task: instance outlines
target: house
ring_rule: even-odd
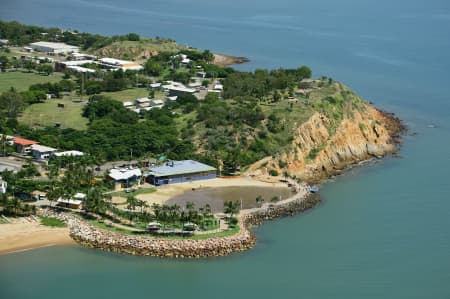
[[[187,182],[200,180],[211,179],[216,178],[216,168],[210,166],[196,161],[190,160],[183,160],[181,161],[169,161],[164,164],[160,166],[154,167],[150,167],[146,176],[146,180],[150,183],[157,186],[168,184]]]
[[[92,60],[96,59],[96,56],[92,55],[86,54],[75,52],[70,55],[71,59],[76,61],[77,60]]]
[[[213,88],[213,90],[219,91],[223,91],[223,85],[221,84],[215,84]]]
[[[206,78],[206,72],[201,71],[197,71],[199,72],[196,72],[196,76],[200,78]]]
[[[164,105],[164,101],[160,99],[154,99],[150,101],[150,107],[153,108],[162,108]]]
[[[161,90],[162,84],[160,83],[151,83],[153,84],[149,84],[148,87],[149,90]]]
[[[69,151],[66,151],[53,153],[53,156],[58,157],[76,157],[83,156],[84,154],[84,153],[79,151],[73,150]]]
[[[142,108],[149,107],[150,105],[150,99],[146,98],[139,98],[135,100],[136,104],[136,106]]]
[[[95,73],[96,71],[97,70],[93,69],[77,66],[68,66],[65,68],[72,70],[73,72],[82,73]]]
[[[133,102],[127,101],[122,103],[124,104],[123,105],[124,107],[129,109],[134,108],[135,104],[134,106]]]
[[[167,84],[166,84],[162,86],[165,91],[169,92],[169,96],[179,96],[185,94],[192,94],[196,92],[197,90],[192,88],[188,88],[181,83],[178,82],[168,81]]]
[[[191,88],[198,90],[201,88],[202,84],[203,83],[196,81],[198,82],[193,82],[188,84],[188,87]]]
[[[108,177],[114,181],[114,190],[120,190],[125,188],[129,188],[135,186],[139,186],[141,182],[142,177],[142,173],[139,168],[127,167],[121,168],[114,168],[109,170]]]
[[[14,146],[15,144],[16,150],[17,152],[23,154],[27,154],[31,152],[31,145],[34,145],[39,143],[37,141],[29,140],[24,138],[18,137],[14,137],[13,140]]]
[[[33,157],[37,160],[45,160],[49,159],[51,155],[57,151],[57,149],[55,148],[50,147],[37,144],[33,144],[32,146],[31,144],[31,152]]]
[[[82,209],[84,205],[84,201],[86,197],[86,194],[82,193],[76,193],[71,199],[67,199],[59,198],[57,201],[57,205],[59,206],[68,208],[73,209]]]
[[[0,39],[0,46],[7,46],[9,44],[9,40],[5,39]]]
[[[5,194],[7,189],[7,182],[2,180],[2,177],[0,177],[0,194]]]
[[[79,52],[79,47],[70,45],[64,43],[48,42],[40,41],[42,42],[39,42],[31,43],[30,46],[34,51],[57,54],[68,54],[74,52]]]

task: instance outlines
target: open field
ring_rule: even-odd
[[[133,88],[131,89],[126,89],[121,91],[113,92],[102,92],[101,95],[108,96],[115,100],[123,102],[129,101],[133,102],[138,98],[140,98],[147,97],[149,93],[147,89],[143,88]]]
[[[86,129],[88,119],[82,117],[81,115],[84,104],[82,103],[74,103],[70,100],[66,99],[53,99],[45,102],[28,106],[19,118],[19,122],[31,126],[53,126],[57,122],[61,123],[61,128],[72,128],[80,130]],[[65,108],[58,108],[58,103],[64,104]]]
[[[34,84],[40,83],[53,82],[52,83],[60,81],[62,79],[62,75],[58,74],[53,74],[48,76],[40,75],[36,73],[16,72],[5,72],[7,73],[0,72],[0,93],[8,90],[13,87],[18,91],[26,91],[30,86]]]

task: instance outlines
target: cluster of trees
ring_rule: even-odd
[[[165,225],[170,224],[170,225],[188,223],[194,223],[203,228],[203,227],[207,226],[207,223],[213,221],[214,218],[211,212],[211,208],[209,204],[206,205],[197,209],[195,207],[194,203],[190,202],[186,202],[185,209],[182,209],[178,204],[170,205],[165,205],[153,204],[152,208],[155,220]]]
[[[47,94],[50,94],[60,98],[60,92],[70,92],[77,89],[77,84],[70,80],[63,79],[59,82],[53,83],[42,83],[31,85],[27,91],[19,92],[13,88],[0,94],[0,114],[5,117],[14,118],[27,106],[33,104],[42,102],[47,99]]]
[[[246,95],[255,97],[260,99],[272,94],[274,91],[283,90],[296,87],[302,79],[310,78],[312,74],[311,70],[307,66],[303,66],[296,69],[281,69],[269,71],[267,70],[257,70],[254,72],[236,72],[229,74],[224,81],[224,98],[232,98]]]
[[[81,33],[75,30],[74,31],[62,30],[58,28],[47,28],[21,24],[15,21],[10,22],[0,21],[0,35],[1,37],[9,40],[11,44],[21,46],[29,44],[33,42],[42,41],[63,42],[80,47],[85,50],[90,48],[97,49],[108,45],[116,41],[122,41],[126,40],[133,41],[138,41],[141,39],[139,35],[135,33],[131,33],[124,35],[117,35],[109,37],[96,34],[86,33]]]

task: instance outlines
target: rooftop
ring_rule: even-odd
[[[109,171],[109,176],[113,179],[117,181],[118,180],[124,180],[129,179],[133,177],[137,177],[142,176],[142,171],[138,168],[131,168],[127,167],[125,168],[114,168]]]
[[[156,167],[149,168],[149,174],[157,177],[173,175],[193,173],[207,171],[215,171],[215,168],[205,164],[192,160],[184,160],[180,161],[167,161],[164,165]]]
[[[78,49],[78,47],[76,46],[74,46],[63,43],[49,42],[41,41],[39,42],[31,43],[30,46],[39,46],[52,48],[57,49],[62,49],[69,48]]]
[[[61,203],[74,205],[78,205],[82,204],[83,201],[81,200],[67,199],[59,198],[57,201],[57,203]]]
[[[17,144],[24,146],[27,146],[39,143],[37,141],[29,140],[24,138],[18,137],[14,137],[13,140],[14,143]]]
[[[79,151],[74,150],[68,151],[67,151],[55,153],[53,154],[58,157],[67,156],[83,156],[84,154],[84,153]]]
[[[50,147],[37,144],[34,144],[30,146],[33,151],[42,152],[53,152],[58,150],[55,148]]]

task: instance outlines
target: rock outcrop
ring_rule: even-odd
[[[267,175],[273,168],[280,173],[286,172],[310,183],[317,183],[324,179],[337,174],[350,165],[376,157],[381,157],[396,152],[399,144],[399,135],[404,128],[399,119],[392,114],[381,112],[368,104],[364,104],[364,108],[353,109],[349,114],[342,119],[336,129],[330,133],[331,119],[317,111],[311,116],[309,120],[298,127],[294,130],[291,150],[272,157],[268,157],[254,164],[247,170],[247,174],[256,176]],[[280,167],[279,160],[283,162],[283,167]]]

